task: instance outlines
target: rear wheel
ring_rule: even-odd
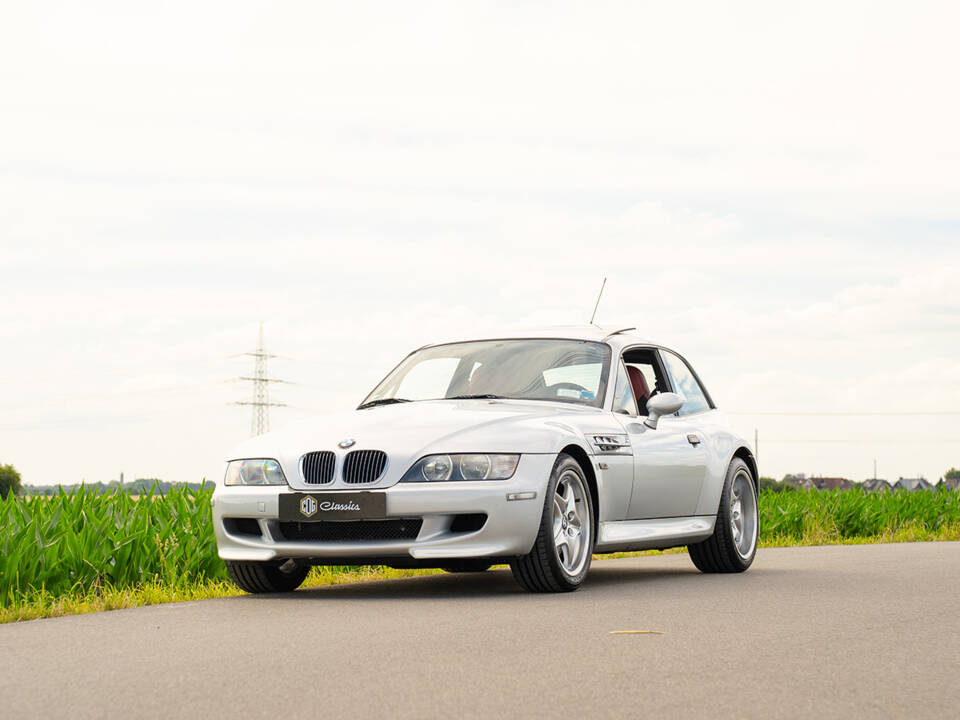
[[[555,463],[548,486],[538,535],[529,554],[510,563],[515,580],[525,589],[532,592],[566,592],[578,589],[587,575],[591,562],[593,546],[593,517],[592,498],[581,467],[572,457],[561,453]]]
[[[293,565],[288,571],[285,567],[274,564],[254,562],[226,561],[227,570],[233,582],[243,590],[249,593],[278,593],[291,592],[300,586],[310,571],[310,567]]]
[[[722,573],[743,572],[751,565],[755,556],[759,528],[757,495],[751,472],[743,460],[735,457],[728,469],[721,497],[714,533],[706,540],[688,547],[689,555],[698,569],[706,573]]]
[[[482,572],[488,570],[493,564],[483,559],[469,559],[460,561],[453,561],[441,568],[446,572],[451,573],[463,573]]]

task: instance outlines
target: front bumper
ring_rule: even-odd
[[[546,487],[556,456],[524,454],[514,475],[507,481],[488,481],[432,483],[402,483],[374,491],[386,493],[386,518],[422,518],[422,524],[416,538],[400,540],[362,540],[343,541],[289,540],[279,528],[279,498],[281,494],[302,492],[285,486],[229,487],[218,484],[213,497],[214,528],[220,557],[226,560],[245,561],[268,561],[294,559],[315,564],[336,564],[338,559],[374,563],[406,560],[426,565],[436,560],[482,557],[508,557],[524,555],[530,551],[539,529]],[[479,530],[454,532],[450,526],[457,515],[486,515],[486,521]],[[237,518],[251,526],[251,519],[257,523],[259,532],[237,532]],[[536,493],[533,499],[507,500],[507,494]]]

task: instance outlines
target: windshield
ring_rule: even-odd
[[[594,342],[546,339],[542,340],[506,340],[466,342],[429,347],[411,354],[373,390],[362,404],[471,397],[489,397],[559,401],[601,407],[605,393],[611,352],[608,346]]]

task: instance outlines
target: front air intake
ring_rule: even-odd
[[[347,454],[344,461],[342,475],[344,483],[353,484],[363,484],[372,483],[379,479],[386,467],[387,461],[387,455],[383,451],[375,450],[356,450]]]
[[[260,525],[256,518],[235,518],[229,517],[223,519],[223,523],[224,527],[227,532],[237,536],[262,537]]]
[[[337,521],[323,522],[279,522],[279,530],[285,540],[292,541],[334,542],[381,542],[416,539],[423,523],[423,518],[414,517],[410,518],[393,518],[380,520]]]

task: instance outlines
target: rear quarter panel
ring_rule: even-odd
[[[731,430],[726,415],[716,410],[700,414],[686,417],[699,431],[707,453],[707,473],[697,505],[697,515],[713,515],[717,513],[727,471],[735,453],[742,447],[750,450],[748,443],[744,438]]]

